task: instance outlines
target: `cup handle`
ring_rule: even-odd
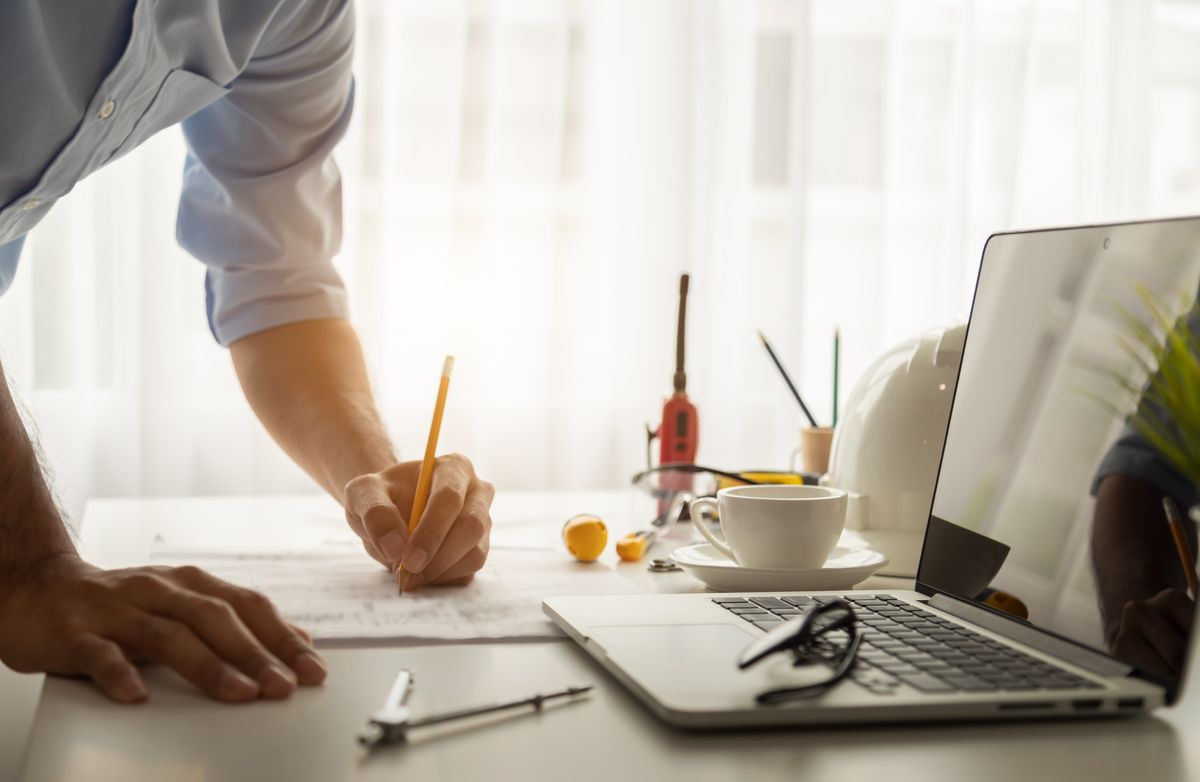
[[[715,499],[708,497],[703,497],[692,500],[689,504],[689,514],[692,523],[708,542],[732,561],[736,563],[737,559],[732,550],[726,543],[718,539],[708,528],[701,517],[701,510],[707,509],[711,511],[718,511],[718,504]]]
[[[800,472],[797,467],[797,462],[802,454],[802,446],[798,446],[793,450],[789,464],[790,472],[795,473]]]

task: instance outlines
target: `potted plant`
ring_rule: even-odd
[[[1137,291],[1150,316],[1149,323],[1127,311],[1122,312],[1129,338],[1122,341],[1126,351],[1136,360],[1148,379],[1144,385],[1136,385],[1127,378],[1115,378],[1134,408],[1129,420],[1154,448],[1194,485],[1200,486],[1200,300],[1183,301],[1183,317],[1178,315],[1142,287]],[[1200,505],[1191,508],[1191,518],[1200,524]]]

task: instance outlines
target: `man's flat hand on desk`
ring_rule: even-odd
[[[195,567],[147,567],[105,571],[87,564],[73,554],[58,557],[21,576],[0,574],[0,659],[16,670],[91,677],[111,699],[121,702],[143,702],[149,695],[135,662],[148,661],[165,664],[214,699],[235,702],[288,697],[298,684],[320,684],[327,672],[304,632],[284,622],[265,596],[220,580]]]
[[[490,508],[495,487],[477,477],[470,461],[461,455],[453,454],[436,459],[429,498],[416,531],[410,535],[408,531],[408,514],[412,507],[420,466],[420,461],[402,462],[380,472],[360,476],[350,481],[345,488],[346,518],[352,529],[359,535],[368,554],[391,570],[406,592],[431,584],[466,584],[484,564],[488,555],[491,526]]]

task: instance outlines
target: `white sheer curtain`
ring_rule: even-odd
[[[411,455],[421,449],[442,354],[459,355],[443,437],[443,448],[465,451],[502,489],[618,486],[644,462],[643,422],[653,421],[671,382],[675,277],[685,269],[693,274],[689,344],[690,391],[701,411],[701,459],[734,467],[781,465],[802,422],[754,337],[756,327],[769,334],[820,418],[831,409],[831,334],[842,328],[844,393],[875,354],[903,337],[965,317],[982,240],[1001,228],[1200,212],[1200,14],[1187,2],[881,0],[848,4],[830,0],[512,0],[476,1],[360,0],[357,119],[338,155],[346,178],[347,239],[339,261],[370,358],[380,403],[398,446]],[[311,491],[311,484],[270,444],[243,402],[225,352],[212,344],[203,319],[202,268],[174,245],[173,228],[183,150],[177,132],[170,132],[77,188],[32,235],[16,284],[0,302],[0,344],[4,365],[37,428],[70,512],[94,495]]]

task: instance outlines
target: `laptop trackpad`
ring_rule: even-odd
[[[812,683],[828,676],[828,669],[821,666],[794,668],[788,655],[775,655],[746,671],[737,669],[736,660],[740,652],[760,636],[749,629],[729,624],[591,626],[588,635],[603,648],[611,661],[661,701],[674,708],[703,710],[753,707],[755,694],[769,688]]]

